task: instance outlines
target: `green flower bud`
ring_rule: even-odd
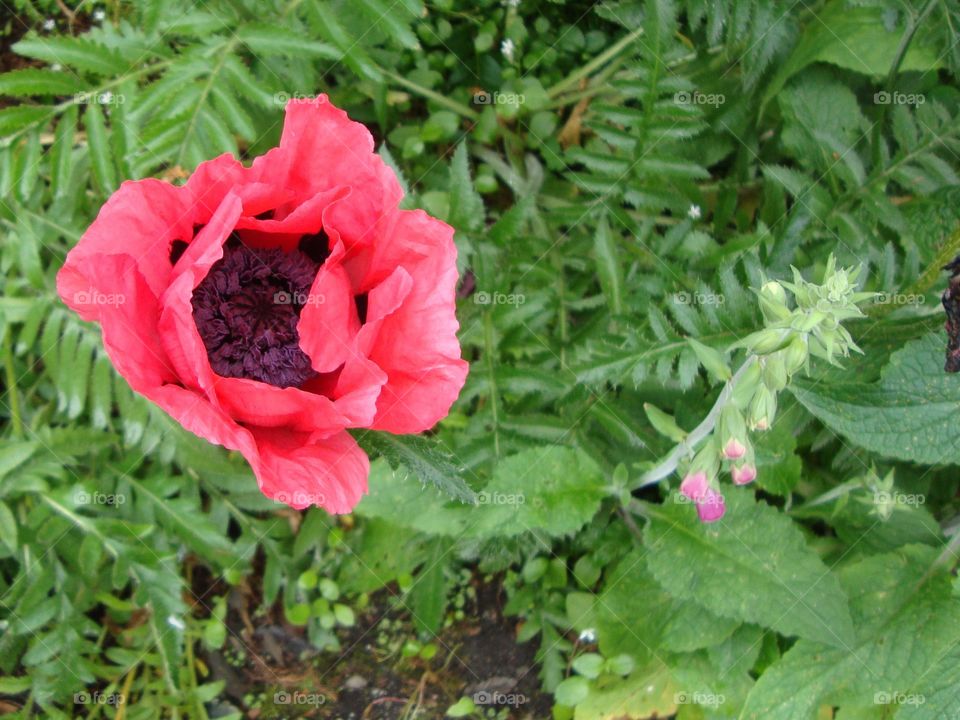
[[[768,322],[773,323],[780,322],[789,319],[792,314],[786,303],[786,294],[781,284],[775,281],[771,281],[764,284],[758,294],[759,303],[764,317]]]
[[[700,472],[705,473],[708,478],[713,478],[718,474],[720,466],[720,455],[715,440],[711,437],[704,444],[691,461],[686,474],[694,474]]]
[[[762,378],[762,370],[758,358],[753,358],[748,366],[738,378],[736,383],[733,388],[731,396],[732,402],[739,408],[746,408],[750,404],[757,389],[760,385]]]
[[[782,285],[776,281],[767,281],[761,288],[760,292],[761,296],[766,298],[773,302],[785,305],[786,303],[786,293]]]
[[[802,332],[810,332],[824,321],[828,316],[819,310],[811,310],[804,313],[795,314],[791,327],[795,330]]]
[[[744,345],[755,353],[761,355],[765,355],[776,351],[788,345],[794,334],[788,330],[776,328],[770,328],[753,333],[743,340]]]
[[[740,459],[746,454],[749,444],[745,419],[739,409],[732,403],[728,403],[721,411],[717,426],[716,433],[719,443],[722,456],[726,459]]]
[[[788,376],[791,376],[805,366],[808,360],[808,354],[807,343],[803,336],[797,335],[783,352],[784,362]]]
[[[788,375],[784,358],[787,348],[764,358],[763,376],[763,380],[766,386],[772,391],[777,392],[785,388],[788,380]]]
[[[768,429],[772,424],[776,414],[777,406],[776,395],[769,390],[765,385],[761,385],[758,389],[751,404],[748,415],[751,429],[763,431]]]

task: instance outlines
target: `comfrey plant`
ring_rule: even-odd
[[[847,320],[864,316],[858,305],[874,297],[875,293],[857,291],[857,279],[861,268],[838,268],[832,254],[828,259],[822,283],[818,284],[804,280],[799,270],[793,268],[793,282],[769,280],[756,293],[767,326],[732,345],[730,350],[745,349],[748,356],[734,374],[719,352],[697,343],[693,346],[705,368],[726,383],[708,415],[696,429],[686,435],[663,411],[648,407],[648,415],[658,428],[674,437],[682,437],[677,446],[662,462],[642,476],[639,487],[655,483],[679,469],[684,473],[679,493],[694,504],[703,523],[719,520],[725,513],[725,502],[718,482],[722,470],[726,470],[735,484],[744,486],[757,478],[757,467],[749,432],[763,432],[770,428],[776,417],[779,393],[787,387],[797,372],[809,373],[811,356],[836,365],[838,359],[860,350],[842,323]],[[788,297],[788,291],[793,297],[793,308]]]

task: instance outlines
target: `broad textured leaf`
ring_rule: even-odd
[[[624,679],[607,680],[592,687],[586,699],[577,705],[575,713],[575,720],[642,720],[653,717],[669,717],[676,711],[675,698],[677,689],[672,680],[668,669],[660,663],[655,662],[648,667],[636,671]]]
[[[476,506],[450,504],[444,497],[427,491],[405,472],[391,472],[386,463],[376,462],[371,467],[370,493],[357,508],[357,514],[383,518],[426,533],[470,537],[509,537],[537,530],[557,537],[576,531],[593,517],[606,493],[603,475],[593,461],[581,451],[553,446],[546,448],[534,448],[506,458],[498,464],[492,479],[478,496]]]
[[[435,539],[430,544],[424,564],[417,576],[410,597],[414,622],[419,632],[432,635],[437,633],[442,624],[446,607],[449,584],[447,577],[447,566],[450,561],[450,543],[443,539]]]
[[[940,551],[924,546],[910,546],[895,553],[870,557],[841,570],[839,574],[843,587],[850,596],[855,630],[853,641],[839,648],[804,639],[799,641],[763,674],[750,694],[740,717],[744,720],[814,720],[821,704],[866,707],[874,706],[878,694],[912,693],[915,683],[936,680],[935,674],[942,657],[960,641],[960,601],[952,594],[949,575],[930,568]]]
[[[876,6],[851,6],[843,0],[831,0],[813,21],[809,22],[801,39],[766,87],[763,105],[773,98],[793,75],[814,62],[828,62],[858,73],[879,77],[889,71],[904,31],[903,27],[889,28],[883,21],[881,8]],[[900,66],[901,71],[911,70],[930,71],[938,65],[938,54],[935,48],[916,42],[911,45]]]
[[[950,652],[943,656],[917,684],[912,687],[909,694],[917,698],[922,698],[922,702],[903,703],[895,716],[896,720],[937,720],[960,717],[960,647],[954,647]]]
[[[801,532],[788,517],[766,503],[754,501],[752,492],[732,488],[725,493],[728,511],[721,521],[708,525],[699,522],[692,505],[672,503],[650,507],[651,520],[644,532],[648,569],[665,589],[677,598],[698,603],[720,615],[772,628],[786,635],[794,635],[841,647],[852,640],[852,626],[846,596],[835,577],[807,544]]]
[[[793,393],[803,405],[829,427],[856,444],[887,457],[929,464],[960,464],[960,445],[958,441],[957,422],[960,414],[960,376],[945,373],[943,369],[945,340],[941,333],[932,333],[910,343],[892,355],[878,382],[869,384],[851,383],[842,384],[805,381],[794,385]]]

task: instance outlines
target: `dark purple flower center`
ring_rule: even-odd
[[[302,308],[308,301],[308,294],[322,261],[299,249],[288,252],[278,249],[258,249],[246,247],[234,236],[225,244],[223,258],[214,264],[194,292],[192,302],[194,319],[214,371],[222,376],[253,379],[279,387],[298,387],[316,374],[307,355],[300,349],[297,326]]]

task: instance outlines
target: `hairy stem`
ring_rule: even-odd
[[[659,463],[653,468],[645,473],[629,488],[634,490],[654,484],[671,475],[677,468],[682,458],[692,453],[696,446],[713,431],[719,419],[722,410],[729,401],[737,383],[750,366],[757,361],[756,356],[751,355],[744,362],[725,385],[709,413],[700,424]]]

